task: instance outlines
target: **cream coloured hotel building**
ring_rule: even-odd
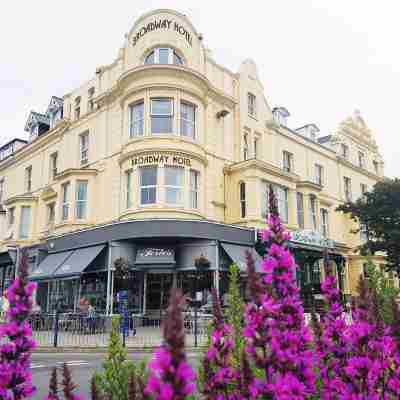
[[[47,109],[30,113],[25,124],[30,140],[15,140],[0,148],[0,245],[0,290],[5,290],[14,273],[13,266],[22,247],[28,248],[32,279],[39,281],[38,298],[42,309],[50,311],[61,298],[65,309],[76,309],[79,297],[93,297],[98,308],[111,313],[114,293],[122,287],[128,290],[130,307],[144,312],[164,307],[169,287],[177,285],[190,293],[196,258],[208,259],[200,286],[215,285],[223,293],[226,289],[226,270],[233,261],[244,269],[244,250],[252,248],[257,241],[259,229],[265,227],[266,195],[270,183],[275,188],[282,218],[293,233],[292,247],[299,265],[298,280],[304,296],[318,296],[322,271],[320,262],[325,247],[336,264],[343,294],[354,294],[365,261],[354,250],[363,237],[349,232],[356,227],[348,218],[334,209],[345,200],[359,198],[383,177],[383,162],[373,135],[358,112],[344,119],[331,134],[322,134],[313,122],[301,127],[291,126],[290,113],[281,105],[274,107],[259,78],[255,62],[247,58],[235,73],[215,62],[201,35],[186,16],[171,10],[154,10],[137,19],[118,52],[117,58],[108,65],[94,67],[93,78],[70,92],[53,97]],[[116,260],[123,259],[125,283],[118,282]]]

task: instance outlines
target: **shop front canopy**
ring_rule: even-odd
[[[175,258],[175,251],[173,248],[157,247],[144,247],[137,250],[134,269],[135,268],[138,270],[144,271],[150,273],[171,273],[174,271],[176,263]]]
[[[85,271],[107,245],[98,245],[100,246],[95,246],[68,251],[50,254],[45,258],[35,271],[31,274],[30,279],[35,280],[46,280],[79,276]]]
[[[63,278],[76,276],[80,276],[85,270],[96,258],[107,245],[100,245],[98,246],[88,247],[74,250],[70,257],[53,273],[53,278]]]
[[[261,267],[262,259],[253,247],[226,243],[220,242],[221,246],[234,263],[239,267],[240,273],[244,274],[247,273],[247,269],[246,254],[248,250],[253,258],[255,262],[256,271],[259,272],[261,271]]]
[[[74,251],[67,251],[58,253],[49,254],[30,275],[30,279],[35,280],[47,280],[52,278],[54,273],[71,255]]]

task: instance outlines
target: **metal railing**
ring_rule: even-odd
[[[106,347],[109,343],[110,334],[112,326],[112,316],[98,315],[92,316],[76,314],[39,314],[31,317],[30,321],[33,333],[33,337],[37,343],[38,347]],[[152,347],[161,345],[163,340],[162,336],[161,323],[160,317],[156,317],[136,314],[137,315],[131,315],[126,319],[121,318],[121,327],[120,332],[123,342],[127,347],[140,348]],[[184,315],[184,324],[186,336],[186,346],[192,346],[196,343],[201,346],[207,342],[207,337],[208,327],[211,321],[211,317],[207,316],[199,316],[197,322],[197,341],[195,337],[195,322],[192,315]]]

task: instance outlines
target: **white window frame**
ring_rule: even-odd
[[[47,226],[51,227],[52,226],[54,225],[55,221],[55,213],[56,205],[53,201],[52,203],[47,204]],[[51,217],[52,215],[52,219]]]
[[[125,172],[126,188],[126,208],[128,209],[132,208],[133,203],[132,198],[132,185],[133,171],[131,170],[129,170]]]
[[[55,179],[57,175],[58,171],[58,152],[55,152],[50,155],[50,179],[51,181]]]
[[[297,223],[300,229],[304,229],[305,225],[304,203],[304,194],[300,192],[296,192],[296,197],[297,217]]]
[[[31,165],[25,168],[25,191],[27,192],[31,192],[32,190],[32,165]]]
[[[86,131],[79,135],[79,147],[80,165],[87,165],[89,161],[89,131]],[[86,138],[85,140],[83,139]]]
[[[4,199],[5,183],[5,178],[1,178],[0,181],[0,204],[2,203]]]
[[[75,216],[77,220],[86,220],[88,215],[88,181],[86,180],[77,180],[76,182],[75,199]],[[85,198],[81,199],[79,199],[79,191],[80,185],[84,185],[86,186],[85,193]],[[78,209],[82,211],[82,215],[78,215],[79,213]]]
[[[328,238],[329,236],[329,211],[325,208],[320,208],[320,218],[321,234],[324,238]]]
[[[286,225],[289,221],[289,194],[288,189],[282,186],[276,185],[274,185],[274,190],[277,200],[278,209],[282,222],[286,223]]]
[[[150,101],[150,130],[151,135],[159,136],[160,135],[168,135],[173,134],[174,130],[174,100],[173,98],[165,97],[158,97],[156,98],[151,98]],[[154,133],[152,127],[152,119],[153,117],[158,118],[166,118],[164,119],[170,118],[171,122],[171,130],[168,132]],[[160,101],[162,100],[169,101],[171,105],[171,110],[170,114],[153,114],[153,101]]]
[[[310,195],[309,198],[309,204],[310,220],[312,229],[315,231],[318,229],[318,225],[317,206],[317,199],[315,195]]]
[[[7,224],[9,229],[13,227],[15,223],[15,207],[10,207],[12,208],[8,208],[7,211],[8,218],[7,219]]]
[[[69,209],[69,205],[70,205],[69,201],[71,184],[70,182],[66,182],[62,184],[62,199],[61,209],[62,207],[61,220],[64,221],[68,221],[70,216]]]
[[[154,65],[158,64],[159,65],[184,65],[184,61],[180,54],[173,48],[171,47],[156,47],[146,54],[146,55],[143,62],[144,65]],[[160,61],[160,55],[159,57],[160,50],[168,50],[168,62],[169,63],[165,64],[166,63],[160,64],[159,59]],[[146,63],[147,58],[153,53],[153,58],[154,62],[152,63]],[[175,54],[180,61],[180,63],[175,63]]]
[[[361,168],[365,168],[365,156],[364,152],[360,151],[358,153],[358,166]]]
[[[190,172],[190,208],[195,209],[199,209],[199,201],[200,173],[199,171],[191,169]]]
[[[32,220],[32,210],[30,206],[21,206],[21,214],[19,232],[19,238],[23,240],[29,239]],[[28,219],[29,217],[28,221],[23,221],[24,211],[25,210],[29,210]]]
[[[248,133],[244,133],[243,136],[243,160],[245,161],[249,159],[249,148],[248,139],[249,135]]]
[[[145,106],[143,98],[142,100],[137,101],[129,105],[129,134],[130,138],[139,137],[143,136],[144,134],[145,109]],[[143,117],[134,119],[134,108],[139,106],[143,106]]]
[[[185,173],[185,169],[181,167],[171,166],[164,166],[164,183],[165,199],[165,203],[171,206],[171,205],[180,207],[183,206],[184,202],[184,189]],[[172,171],[179,172],[180,177],[181,181],[181,185],[168,185],[167,182],[167,171]],[[170,190],[177,191],[178,195],[178,202],[168,202],[167,197],[168,190]]]
[[[239,189],[240,209],[240,217],[242,218],[246,218],[247,214],[246,197],[246,183],[242,181],[242,182],[239,183]]]
[[[324,168],[321,164],[315,163],[314,167],[315,171],[315,183],[321,186],[325,185],[324,184]]]
[[[248,92],[247,96],[248,108],[248,114],[252,117],[256,118],[257,114],[257,102],[256,97],[253,93],[249,92]]]
[[[343,177],[344,191],[344,196],[346,201],[351,202],[352,200],[352,193],[351,182],[351,178],[347,177]]]
[[[155,165],[150,166],[138,167],[139,173],[139,202],[141,207],[145,207],[150,206],[157,204],[158,198],[158,189],[159,171],[159,167]],[[147,186],[142,185],[142,172],[144,169],[148,169],[149,168],[155,168],[156,170],[156,181],[154,185],[145,185]],[[143,203],[142,200],[142,191],[145,190],[149,190],[154,188],[155,190],[155,198],[153,203]]]
[[[282,155],[282,169],[286,172],[291,173],[289,172],[293,172],[294,168],[293,167],[293,154],[285,150],[283,150]]]
[[[253,142],[254,158],[257,159],[258,159],[259,155],[258,152],[259,154],[259,144],[258,146],[260,139],[258,136],[255,136]]]
[[[340,154],[345,160],[348,160],[349,156],[349,146],[347,144],[343,143],[341,143],[340,146],[341,149]]]
[[[197,110],[197,106],[194,104],[185,100],[181,100],[180,105],[180,132],[181,136],[188,137],[194,139],[196,139],[196,128]],[[193,121],[183,117],[182,107],[184,106],[193,108]],[[192,134],[184,133],[184,129],[183,128],[185,125],[186,127],[190,126],[192,130]]]

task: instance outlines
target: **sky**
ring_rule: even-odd
[[[255,61],[270,106],[285,106],[291,114],[288,126],[295,128],[313,122],[321,129],[320,135],[333,134],[341,121],[358,109],[375,136],[385,163],[385,174],[390,177],[400,177],[400,149],[397,136],[397,121],[400,91],[400,54],[398,40],[400,33],[399,13],[400,3],[395,0],[300,0],[195,1],[122,0],[105,1],[83,0],[54,1],[42,0],[12,0],[2,5],[0,16],[0,145],[13,137],[25,137],[24,126],[30,111],[44,112],[52,95],[62,96],[93,77],[97,66],[111,63],[115,58],[127,32],[131,29],[136,18],[145,12],[158,8],[170,8],[186,14],[204,38],[204,44],[211,49],[215,61],[236,72],[241,62],[249,57]]]

